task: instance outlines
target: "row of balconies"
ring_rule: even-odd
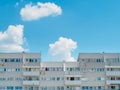
[[[25,80],[27,81],[23,81],[23,85],[39,85],[40,81],[38,80],[34,80],[36,81],[32,80],[31,81],[29,80]]]
[[[51,84],[55,85],[55,84],[60,82],[61,83],[65,84],[66,85],[70,85],[77,86],[75,85],[80,86],[81,85],[81,81],[67,81],[67,80],[62,82],[58,81],[45,81],[41,82],[38,80],[32,81],[26,80],[28,81],[23,81],[23,85],[40,85],[40,83],[43,83],[47,85],[47,84]]]
[[[120,80],[106,80],[106,83],[107,85],[114,84],[112,85],[116,84],[120,84]]]
[[[25,71],[24,73],[23,71],[23,76],[39,76],[41,72],[37,71]],[[106,76],[120,76],[120,71],[106,71]],[[77,72],[73,74],[72,75],[79,75],[81,73],[78,72],[77,74]],[[71,73],[67,74],[69,75],[70,74],[71,75]]]
[[[40,72],[38,71],[25,71],[27,72],[23,72],[23,76],[39,76],[40,74]]]
[[[67,86],[72,85],[76,86],[85,85],[83,84],[90,86],[88,85],[92,85],[101,86],[107,84],[107,85],[112,84],[120,84],[120,80],[107,80],[93,81],[89,82],[91,81],[76,80],[70,81],[71,80],[66,80],[64,81],[63,81],[65,85],[69,85]],[[40,83],[43,83],[39,80],[24,80],[23,83],[23,85],[40,85]],[[27,72],[23,72],[23,76],[40,76],[40,72],[38,71],[25,71]],[[106,76],[120,76],[120,71],[106,71]],[[55,81],[48,81],[51,82],[57,82]],[[70,74],[66,75],[69,76],[69,75]],[[48,82],[47,80],[46,83]],[[59,82],[61,81],[56,81]],[[80,77],[82,77],[81,75]],[[74,75],[73,76],[74,78]]]
[[[81,81],[70,81],[66,80],[62,82],[63,83],[65,84],[63,85],[74,86],[78,86],[82,85],[91,86],[103,86],[107,84],[107,85],[114,84],[112,85],[116,84],[120,84],[120,80],[113,80],[99,81],[89,81],[85,82],[80,80]],[[41,82],[38,80],[32,81],[26,80],[28,81],[23,81],[23,85],[40,85],[40,83],[43,83],[47,85],[47,84],[51,84],[52,82],[53,85],[57,83],[55,82],[59,83],[59,82],[62,83],[60,81],[45,81]]]
[[[120,76],[120,71],[106,71],[106,76]]]

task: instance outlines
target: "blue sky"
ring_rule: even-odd
[[[77,42],[77,47],[72,53],[72,55],[76,60],[78,56],[78,53],[83,52],[120,52],[120,5],[120,0],[0,0],[0,32],[5,32],[7,29],[9,25],[20,25],[18,24],[24,25],[24,37],[26,38],[27,44],[23,45],[25,44],[21,45],[25,48],[29,49],[29,52],[41,52],[42,56],[42,59],[45,61],[49,60],[50,57],[46,57],[48,56],[49,48],[49,44],[54,43],[61,37],[68,38],[72,39],[73,41]],[[22,20],[20,13],[21,9],[25,7],[25,5],[32,3],[33,6],[37,4],[37,2],[46,3],[48,2],[53,3],[58,6],[61,7],[62,12],[61,15],[54,16],[50,16],[39,18],[36,20],[26,21]],[[18,3],[18,5],[15,4]]]

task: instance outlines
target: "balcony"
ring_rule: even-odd
[[[36,62],[37,63],[33,62],[35,63],[25,63],[23,64],[23,68],[30,68],[28,67],[33,68],[40,68],[40,63]]]
[[[81,72],[79,71],[65,71],[65,75],[81,75]]]
[[[107,61],[106,66],[111,67],[117,67],[115,66],[120,67],[120,62],[108,62]]]
[[[23,85],[39,85],[39,80],[35,81],[31,81],[27,80],[28,81],[23,81]]]
[[[40,72],[38,71],[27,71],[22,73],[24,74],[22,75],[27,76],[39,76],[40,74]]]
[[[84,81],[82,80],[81,86],[104,86],[105,84],[105,80],[95,81],[92,80],[88,81]]]
[[[106,80],[106,84],[108,85],[113,84],[120,84],[120,80]]]
[[[81,81],[75,81],[65,80],[65,85],[78,86],[80,86],[81,85]]]
[[[106,74],[108,76],[120,76],[120,71],[107,71]]]

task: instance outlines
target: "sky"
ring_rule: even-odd
[[[25,51],[26,52],[37,52],[41,53],[42,62],[43,61],[73,61],[77,60],[79,52],[80,53],[90,53],[115,52],[117,53],[120,52],[120,0],[0,0],[0,52],[5,52],[9,53],[14,52],[12,53]]]

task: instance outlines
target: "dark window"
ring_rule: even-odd
[[[7,58],[6,60],[5,58],[5,62],[8,62]]]
[[[72,68],[70,68],[70,71],[72,71]]]
[[[29,68],[29,71],[31,71],[31,68]]]
[[[115,89],[115,86],[111,86],[111,89]]]
[[[111,80],[115,80],[115,77],[111,77]]]
[[[74,77],[71,77],[70,80],[73,81],[74,79]]]
[[[29,59],[29,62],[32,62],[32,59]]]
[[[6,71],[6,68],[4,68],[4,71]]]
[[[48,68],[45,68],[46,71],[48,71]]]

